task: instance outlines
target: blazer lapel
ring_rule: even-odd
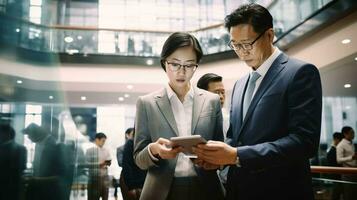
[[[238,102],[231,105],[234,106],[234,107],[235,113],[232,113],[231,120],[231,124],[235,126],[233,127],[241,127],[242,122],[243,102],[244,94],[248,83],[249,77],[249,75],[247,75],[241,80],[240,81],[245,84],[241,84],[237,83],[236,85],[237,89],[236,87],[234,90],[233,98]],[[234,134],[233,137],[234,141],[238,141],[237,140],[239,137],[240,132],[237,133],[239,134]]]
[[[164,116],[167,122],[170,126],[177,137],[178,135],[178,129],[176,123],[168,97],[165,87],[161,92],[161,93],[156,96],[156,102],[158,106],[160,111]]]
[[[196,133],[194,132],[197,125],[198,120],[203,107],[203,105],[205,101],[205,97],[204,93],[197,88],[195,87],[193,87],[194,91],[193,104],[192,116],[191,133],[194,134]]]
[[[274,61],[272,65],[263,79],[259,87],[254,96],[250,105],[248,109],[242,125],[240,131],[241,133],[245,125],[249,119],[257,104],[267,89],[268,89],[272,82],[285,66],[286,61],[287,63],[288,57],[286,54],[282,53],[282,54],[278,56],[278,58]]]

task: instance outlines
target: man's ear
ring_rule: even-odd
[[[273,43],[274,39],[275,33],[273,28],[271,28],[267,30],[268,37],[270,42]]]

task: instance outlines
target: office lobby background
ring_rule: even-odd
[[[28,149],[26,172],[31,173],[35,146],[22,132],[25,127],[32,123],[48,127],[57,134],[57,142],[74,143],[86,151],[97,132],[104,132],[108,137],[105,146],[109,149],[113,159],[108,173],[113,177],[119,179],[121,169],[116,163],[116,148],[125,143],[125,129],[134,126],[136,101],[138,97],[162,88],[168,81],[165,73],[160,66],[159,59],[161,48],[166,38],[175,31],[188,31],[198,38],[204,52],[204,56],[192,80],[193,85],[204,73],[215,73],[223,77],[223,81],[226,91],[226,102],[224,106],[228,111],[230,107],[230,97],[235,81],[249,73],[249,69],[228,46],[229,34],[223,25],[224,17],[240,5],[253,1],[240,0],[4,0],[0,0],[0,119],[11,123],[16,132],[15,141]],[[331,144],[333,132],[340,131],[343,126],[350,126],[357,131],[357,3],[353,0],[256,0],[255,2],[267,7],[274,17],[275,45],[290,56],[316,65],[321,73],[323,93],[323,106],[320,151],[316,158],[322,157]],[[86,178],[78,173],[74,180],[74,185],[85,184]],[[82,199],[81,195],[72,194],[71,199]],[[81,189],[73,187],[73,191]]]

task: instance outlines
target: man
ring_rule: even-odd
[[[225,89],[222,81],[222,77],[216,74],[212,73],[207,73],[200,77],[200,78],[197,83],[197,87],[219,95],[221,104],[223,121],[223,128],[224,140],[226,140],[226,136],[229,126],[229,114],[224,107],[225,99]],[[229,170],[229,167],[227,167],[222,170],[219,170],[218,173],[220,179],[223,185],[226,187],[228,170]]]
[[[341,167],[341,165],[337,162],[336,149],[337,145],[340,143],[343,138],[344,137],[342,133],[338,132],[335,132],[333,135],[333,141],[331,146],[327,153],[327,157],[326,155],[327,160],[327,164],[328,166]],[[335,182],[337,183],[333,183],[332,194],[332,200],[339,200],[341,195],[343,191],[343,184],[339,183]],[[341,179],[341,175],[339,174],[329,174],[328,178],[339,180]]]
[[[117,161],[119,166],[122,167],[123,161],[123,156],[124,148],[125,144],[123,145],[118,147],[117,150]],[[131,134],[133,134],[134,130],[134,128],[128,128],[125,132],[125,142],[127,141]]]
[[[221,165],[230,165],[227,183],[227,199],[253,200],[258,199],[300,199],[308,200],[314,198],[312,189],[309,158],[315,156],[319,143],[321,124],[322,97],[320,76],[316,66],[289,57],[273,45],[274,34],[272,16],[266,8],[256,4],[242,5],[225,18],[225,25],[230,32],[231,40],[229,45],[236,53],[252,70],[250,74],[237,81],[233,89],[230,119],[230,127],[227,134],[228,144],[216,141],[211,141],[194,149],[200,159],[210,164]]]
[[[28,137],[32,142],[36,143],[35,150],[33,165],[33,177],[26,177],[26,184],[28,184],[26,197],[29,199],[35,199],[39,200],[52,199],[56,199],[60,200],[69,198],[66,192],[68,182],[67,177],[67,164],[65,161],[65,156],[63,150],[59,144],[55,140],[53,136],[49,134],[50,131],[43,128],[34,123],[32,123],[23,130],[23,133],[28,135]]]
[[[142,170],[136,165],[133,157],[134,145],[134,137],[135,133],[133,128],[132,130],[128,136],[128,139],[125,144],[123,156],[123,167],[121,177],[121,182],[122,184],[120,186],[122,194],[124,200],[139,200],[140,196],[142,190],[146,175],[146,171]]]
[[[197,83],[197,87],[219,95],[221,104],[223,120],[223,130],[224,136],[226,139],[226,134],[228,130],[229,126],[229,115],[225,108],[224,110],[225,96],[225,90],[224,85],[222,81],[222,77],[216,74],[212,73],[209,73],[205,74],[199,79]]]
[[[124,145],[119,146],[116,151],[117,161],[119,167],[123,167],[123,158],[124,148],[125,144],[122,144]],[[114,187],[115,188],[114,193],[114,197],[117,197],[117,187],[120,185],[124,186],[122,188],[121,186],[122,195],[124,191],[126,194],[127,192],[127,186],[126,188],[125,184],[122,179],[122,173],[120,176],[119,184],[115,184]],[[125,143],[126,143],[130,136],[131,135],[134,133],[134,128],[128,128],[125,132]]]
[[[331,146],[327,153],[326,159],[327,157],[327,162],[328,166],[340,167],[341,165],[337,162],[336,153],[336,148],[337,146],[341,141],[344,137],[342,133],[338,132],[335,132],[333,135],[333,141]]]
[[[88,200],[99,200],[101,196],[103,200],[108,200],[109,182],[108,172],[108,168],[111,164],[111,157],[109,151],[103,147],[106,141],[107,137],[104,133],[97,133],[95,136],[95,146],[88,149],[86,153],[87,162],[89,167],[89,173],[88,196]]]
[[[337,162],[343,166],[344,167],[357,167],[357,154],[355,150],[353,142],[354,136],[354,131],[352,127],[346,126],[344,127],[343,127],[341,132],[344,136],[344,137],[341,142],[337,145],[336,150]],[[344,195],[343,193],[344,200],[349,200],[356,199],[357,193],[357,188],[355,185],[349,184],[344,184]],[[347,181],[357,182],[357,176],[355,175],[342,175],[342,180]]]
[[[2,124],[0,120],[0,178],[0,200],[10,199],[15,200],[19,200],[21,195],[20,189],[22,185],[21,184],[21,177],[23,172],[26,168],[27,154],[26,148],[22,145],[16,143],[14,139],[15,137],[15,132],[13,128],[7,123]]]

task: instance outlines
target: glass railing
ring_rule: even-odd
[[[164,32],[148,30],[134,30],[104,29],[83,27],[38,25],[24,20],[11,17],[1,13],[0,17],[1,31],[0,40],[1,42],[32,50],[46,52],[57,53],[80,54],[85,56],[89,54],[99,54],[129,56],[156,57],[159,56],[164,41],[171,32]],[[270,5],[269,9],[274,17],[274,27],[277,41],[292,29],[311,17],[322,8],[333,0],[325,0],[317,1],[307,0],[299,1],[289,0],[287,1],[273,1]],[[202,46],[205,55],[229,51],[230,49],[227,45],[229,41],[229,35],[222,23],[212,26],[192,31],[192,32],[199,40]]]
[[[313,182],[314,195],[316,200],[338,200],[342,199],[347,200],[357,199],[357,168],[338,167],[318,166],[311,166],[311,172],[313,173],[312,184]]]

